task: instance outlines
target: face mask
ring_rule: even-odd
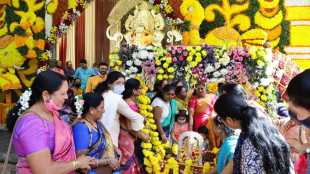
[[[124,85],[113,85],[112,90],[113,92],[120,95],[124,92],[125,88]]]
[[[48,110],[48,111],[52,112],[56,112],[60,110],[62,108],[58,106],[52,101],[54,100],[48,100],[48,101],[44,103],[46,107]]]
[[[304,126],[308,128],[310,128],[310,117],[309,117],[304,120],[299,120],[300,123]]]

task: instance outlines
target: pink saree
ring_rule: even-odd
[[[128,131],[129,125],[130,125],[128,121],[124,118],[121,118],[121,122],[127,130],[123,128],[120,130],[119,141],[119,148],[122,153],[121,160],[120,159],[121,165],[122,174],[139,174],[141,173],[140,168],[137,161],[135,157],[135,147],[134,145],[135,139]],[[134,103],[128,103],[128,104],[133,111],[138,112],[138,108],[136,104]]]
[[[71,128],[67,123],[62,120],[59,119],[59,115],[58,111],[51,111],[53,114],[53,122],[55,130],[55,137],[54,139],[55,143],[54,150],[52,155],[52,159],[53,161],[62,162],[68,162],[76,159],[75,149],[74,144]],[[18,174],[30,174],[32,173],[29,165],[27,162],[26,158],[19,158],[16,168]],[[75,172],[73,171],[68,174],[74,174]],[[35,142],[33,142],[34,144],[35,146]]]

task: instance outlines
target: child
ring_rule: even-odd
[[[202,125],[202,126],[197,129],[199,130],[197,130],[200,135],[204,138],[203,149],[204,150],[210,149],[209,144],[209,138],[208,140],[209,136],[209,132],[208,128],[204,125]]]
[[[174,125],[173,132],[172,130],[172,135],[173,141],[178,142],[179,138],[180,135],[184,132],[189,131],[189,125],[187,112],[186,110],[179,110],[179,114],[176,115],[176,121]]]
[[[74,96],[81,95],[83,94],[83,91],[81,87],[81,80],[77,78],[78,79],[75,79],[73,84],[72,89],[74,93]]]

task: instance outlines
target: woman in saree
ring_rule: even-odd
[[[163,90],[158,92],[155,97],[151,104],[154,107],[153,112],[156,125],[160,134],[161,139],[164,143],[168,141],[170,138],[171,133],[174,125],[176,111],[177,109],[176,101],[173,99],[175,95],[175,89],[170,85],[166,85],[163,89]]]
[[[194,96],[190,99],[189,104],[190,125],[191,130],[197,131],[199,127],[206,123],[213,113],[213,106],[216,100],[216,96],[213,94],[207,94],[205,85],[203,84],[198,84],[195,90]]]
[[[119,166],[118,161],[114,153],[114,148],[109,135],[100,121],[100,117],[101,118],[104,111],[104,107],[103,98],[101,95],[93,93],[87,93],[83,95],[84,104],[83,107],[82,119],[73,125],[73,132],[76,151],[78,156],[86,155],[95,158],[95,166],[91,166],[94,167],[86,173],[91,174],[104,174],[112,173],[112,170],[117,168]]]
[[[121,164],[121,170],[123,174],[137,174],[142,173],[141,168],[139,165],[137,157],[135,155],[135,140],[138,138],[146,141],[150,138],[148,136],[144,134],[140,131],[135,131],[130,128],[130,120],[126,119],[126,117],[121,116],[120,120],[121,126],[121,128],[119,138],[119,148],[122,154],[122,156],[120,160]],[[136,103],[136,97],[140,96],[140,92],[141,86],[139,80],[131,78],[132,79],[128,79],[125,83],[125,90],[123,93],[123,98],[127,103],[132,110],[136,112],[140,111],[139,110],[138,107]]]
[[[13,130],[12,139],[12,143],[18,157],[18,161],[16,168],[18,174],[56,174],[73,173],[77,169],[89,169],[92,164],[94,163],[92,158],[84,156],[76,158],[74,144],[71,130],[69,125],[59,118],[59,111],[67,98],[68,84],[64,76],[58,73],[50,71],[45,71],[38,74],[31,86],[31,93],[27,104],[23,102],[17,104],[15,108],[9,112],[8,121],[8,126],[9,130]],[[22,101],[27,99],[22,97]],[[25,112],[20,116],[19,116],[21,112]]]

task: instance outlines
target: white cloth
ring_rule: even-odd
[[[151,104],[154,107],[160,107],[162,111],[160,122],[161,122],[162,124],[166,117],[168,117],[170,114],[169,115],[170,111],[170,102],[166,102],[161,99],[162,98],[156,97]]]
[[[118,141],[120,130],[120,119],[119,121],[120,114],[122,115],[131,121],[131,126],[134,131],[138,131],[142,129],[144,126],[144,117],[140,115],[140,114],[133,111],[129,106],[122,98],[122,96],[115,93],[110,90],[108,92],[104,93],[103,92],[104,104],[105,111],[103,114],[101,121],[109,133],[112,139],[113,144],[117,147],[118,147]]]

